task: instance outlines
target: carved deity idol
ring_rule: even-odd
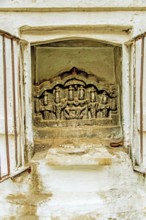
[[[94,118],[98,117],[97,116],[96,112],[97,114],[97,109],[98,105],[96,101],[96,91],[94,87],[91,87],[90,94],[90,103],[88,105],[88,110],[90,113],[90,117],[88,114],[88,117]]]
[[[69,86],[68,93],[68,99],[69,101],[73,101],[74,99],[74,90],[73,86]]]
[[[82,85],[81,87],[80,85],[79,89],[79,93],[78,96],[79,100],[84,100],[85,96],[85,90]]]
[[[48,105],[48,92],[46,90],[44,93],[44,104],[45,106]]]
[[[108,97],[106,92],[104,91],[102,95],[101,96],[101,100],[100,109],[102,113],[102,118],[107,118],[109,113],[110,107],[110,105],[108,103]]]
[[[96,100],[96,92],[95,94],[96,91],[94,87],[92,85],[90,92],[90,100],[91,102],[95,102]]]
[[[57,86],[56,85],[55,92],[55,101],[56,103],[60,103],[60,88]]]
[[[56,119],[59,120],[61,119],[61,114],[62,110],[64,107],[65,106],[61,103],[60,90],[60,89],[57,85],[54,92],[55,94],[55,98],[54,102],[55,100],[54,107],[54,112],[56,116]]]
[[[50,115],[53,111],[53,109],[52,105],[51,100],[47,99],[47,104],[44,108],[43,115],[44,120],[49,120],[50,119]]]

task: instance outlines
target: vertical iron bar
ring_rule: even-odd
[[[11,53],[12,69],[12,83],[13,99],[13,107],[14,123],[14,127],[15,143],[15,153],[16,167],[18,163],[18,152],[17,137],[17,126],[16,111],[16,93],[15,88],[16,90],[15,85],[15,70],[14,55],[14,43],[12,38],[11,41]]]
[[[5,129],[6,145],[6,152],[7,164],[8,176],[10,173],[10,161],[9,146],[8,130],[8,113],[7,98],[7,83],[6,68],[6,58],[5,43],[5,38],[3,35],[2,39],[3,37],[3,67],[4,83],[4,109],[5,125]]]
[[[20,66],[21,58],[21,44],[19,41],[19,56],[18,69],[19,73],[18,74],[19,80],[18,78],[19,82],[19,89],[18,87],[19,95],[19,115],[20,113],[19,117],[20,115],[19,121],[20,139],[21,145],[19,142],[20,146],[20,163],[22,167],[22,122],[23,124],[22,115],[22,109],[21,96],[22,98],[21,91],[22,84],[21,79],[21,64]]]
[[[135,138],[134,138],[135,136],[135,132],[136,126],[137,126],[135,121],[134,118],[134,117],[136,113],[136,99],[137,101],[136,94],[136,51],[137,53],[136,48],[136,39],[133,43],[133,69],[134,67],[133,72],[133,87],[134,85],[133,92],[133,118],[134,124],[133,131],[132,135],[133,133],[132,138],[134,139],[133,141],[133,146],[135,146]],[[134,160],[135,162],[135,166],[136,164],[136,155],[133,156],[135,156]]]
[[[24,93],[25,95],[24,88],[24,48],[22,43],[20,41],[20,58],[19,62],[20,68],[19,67],[20,73],[19,72],[20,80],[20,98],[21,114],[21,152],[22,166],[24,166],[24,156],[25,138],[24,134],[25,128],[25,116],[24,111],[25,107],[24,103],[25,104],[24,98],[25,100]]]
[[[143,81],[144,65],[144,36],[142,36],[141,51],[141,65],[140,80],[140,150],[141,158],[141,162],[143,162]]]
[[[32,65],[32,69],[31,67],[32,71],[32,77],[33,75],[32,80],[33,85],[36,85],[37,83],[36,78],[37,80],[37,78],[36,74],[37,76],[36,71],[36,47],[34,46],[35,47],[31,47],[31,51]]]

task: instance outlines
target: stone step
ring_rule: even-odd
[[[5,187],[5,195],[0,197],[0,219],[5,220],[10,220],[14,219],[19,220],[35,219],[44,220],[94,220],[127,220],[142,220],[146,219],[146,190],[139,184],[136,173],[133,172],[131,161],[128,154],[121,148],[114,149],[109,147],[106,147],[112,161],[112,165],[104,166],[98,165],[76,166],[70,165],[66,166],[62,165],[49,165],[47,155],[49,151],[38,152],[35,154],[31,162],[32,171],[30,175],[24,176],[24,183],[29,185],[24,192],[21,184],[22,180],[17,177],[13,180],[13,184],[17,182],[16,191],[12,190],[7,191],[7,187]],[[102,146],[98,145],[98,149]]]
[[[47,163],[51,166],[97,166],[102,166],[111,165],[112,163],[112,158],[110,154],[107,150],[105,146],[104,148],[103,145],[100,146],[96,144],[90,144],[83,143],[79,145],[75,145],[73,142],[67,143],[69,142],[62,144],[58,147],[53,147],[48,150],[46,157]]]
[[[89,140],[87,145],[86,139],[82,139],[80,143],[63,139],[61,145],[55,144],[48,150],[39,152],[36,152],[31,162],[31,172],[29,175],[23,174],[23,182],[20,176],[8,181],[15,185],[15,190],[10,190],[4,181],[3,193],[0,199],[0,219],[5,220],[19,219],[25,220],[29,219],[48,220],[97,220],[142,220],[146,219],[146,192],[144,187],[139,182],[137,176],[133,171],[131,160],[122,147],[117,148],[113,148],[108,145],[108,139],[104,143],[99,140],[93,139],[91,144]],[[99,160],[106,157],[111,159],[110,164],[93,164],[88,162],[93,160],[95,158]],[[63,163],[57,164],[59,163],[51,164],[50,161],[54,157],[55,162],[58,158],[62,157]],[[75,157],[77,157],[80,164],[76,164]],[[86,159],[86,163],[83,162],[82,158]]]
[[[63,151],[60,163],[60,151],[59,153],[47,151],[41,152],[37,152],[34,156],[31,163],[32,171],[32,180],[33,188],[37,191],[46,193],[51,191],[52,194],[57,191],[66,192],[66,191],[73,192],[87,192],[91,191],[95,192],[102,191],[113,188],[117,188],[129,183],[129,175],[134,184],[136,180],[135,174],[133,172],[131,161],[128,154],[121,148],[114,149],[109,147],[108,148],[104,146],[103,149],[98,146],[100,150],[100,156],[93,151],[84,154],[84,157],[82,154],[78,155],[78,153],[84,153],[82,152],[74,152],[75,156],[72,151],[71,155]],[[108,164],[105,159],[107,154]],[[124,169],[124,175],[122,174]],[[97,159],[94,161],[95,157]],[[51,163],[53,159],[53,164]],[[104,163],[99,163],[101,161]]]
[[[42,128],[34,127],[34,139],[42,139],[47,138],[51,139],[60,138],[85,138],[83,137],[90,138],[112,138],[117,138],[121,137],[121,131],[120,126],[80,126],[76,127],[72,126],[68,127],[48,127]]]

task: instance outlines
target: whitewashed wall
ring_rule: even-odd
[[[141,0],[137,1],[135,0],[121,1],[114,0],[111,7],[111,1],[107,0],[101,1],[83,1],[79,0],[73,1],[46,1],[41,0],[31,1],[14,0],[12,1],[8,0],[0,2],[0,29],[1,29],[28,41],[28,43],[23,49],[23,59],[24,77],[23,81],[25,86],[21,94],[23,93],[25,98],[25,104],[21,117],[25,116],[26,120],[25,130],[27,146],[28,146],[27,150],[31,155],[33,151],[33,136],[31,110],[32,112],[31,99],[31,61],[30,46],[39,44],[43,42],[52,42],[61,39],[66,40],[64,39],[84,38],[93,39],[113,44],[122,46],[123,50],[122,71],[122,89],[123,99],[122,104],[123,108],[122,112],[123,128],[125,143],[126,146],[131,145],[132,141],[131,122],[132,124],[131,113],[131,97],[129,84],[130,82],[129,78],[130,64],[130,54],[125,43],[134,37],[146,31],[146,2]],[[10,109],[9,116],[9,123],[13,122],[11,100],[11,94],[9,94],[9,98],[10,102],[8,104]],[[3,133],[1,130],[1,146],[4,142]],[[1,108],[1,119],[3,116],[3,108]],[[0,83],[4,82],[2,74]],[[17,108],[21,109],[19,102],[17,104]],[[11,70],[8,66],[8,74],[10,74]],[[12,148],[13,150],[13,142],[10,138]],[[7,45],[7,49],[9,52],[9,42]],[[3,86],[1,86],[1,93],[3,93]],[[6,62],[11,62],[10,57]],[[3,103],[3,98],[1,98],[0,102]],[[8,90],[11,91],[11,85]],[[137,89],[139,89],[139,85],[137,85]],[[17,67],[17,60],[16,62],[16,69]],[[12,131],[11,127],[8,128]],[[10,75],[9,80],[11,80]],[[2,122],[0,126],[4,123]],[[22,142],[20,143],[24,146]]]

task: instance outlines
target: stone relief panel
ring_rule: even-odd
[[[119,125],[119,109],[118,86],[115,84],[108,84],[104,81],[100,81],[100,79],[96,76],[77,69],[78,68],[74,67],[69,71],[58,75],[58,76],[43,82],[39,85],[34,85],[34,124],[37,126],[58,126],[81,125]]]

